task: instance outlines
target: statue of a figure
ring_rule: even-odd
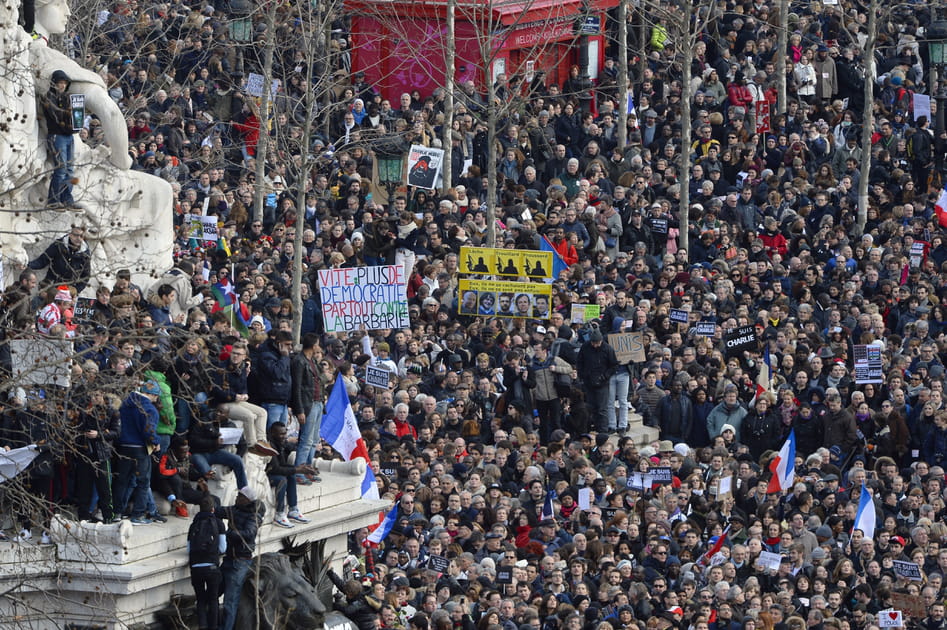
[[[16,13],[10,5],[0,8],[3,19],[4,72],[0,77],[0,115],[14,122],[0,129],[0,241],[3,257],[21,265],[74,224],[86,226],[93,252],[92,278],[103,279],[121,268],[129,268],[140,282],[171,267],[173,194],[169,182],[132,169],[124,114],[108,94],[103,78],[48,45],[48,37],[64,33],[71,13],[66,0],[36,0],[34,39],[17,26]],[[36,94],[46,94],[53,72],[63,71],[70,79],[68,93],[83,95],[85,111],[99,118],[106,145],[93,149],[77,139],[73,158],[75,184],[72,192],[80,212],[46,209],[50,178],[54,165],[47,153],[45,123],[36,111]]]

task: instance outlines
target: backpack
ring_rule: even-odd
[[[188,530],[189,554],[192,559],[209,558],[215,558],[219,556],[219,538],[220,532],[218,520],[214,515],[196,518]]]

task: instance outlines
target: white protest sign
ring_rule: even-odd
[[[185,214],[185,223],[187,226],[187,237],[204,241],[217,241],[219,237],[218,230],[218,217],[213,215],[207,216],[203,216],[195,214]]]
[[[591,488],[580,488],[578,495],[578,505],[579,509],[585,511],[589,511],[591,506],[591,500],[592,492]]]
[[[256,73],[249,73],[247,77],[246,90],[250,95],[258,98],[263,96],[264,80],[264,76]],[[271,95],[275,96],[278,90],[279,85],[279,81],[275,79],[271,81]]]
[[[0,484],[15,477],[26,469],[33,460],[39,454],[36,445],[30,445],[25,447],[9,450],[11,451],[0,451]]]
[[[887,610],[883,610],[878,612],[878,627],[893,627],[895,628],[903,626],[903,615],[901,611],[891,609]]]
[[[781,562],[781,555],[777,553],[765,551],[761,551],[760,555],[757,560],[756,564],[766,569],[778,570]]]
[[[220,435],[223,445],[237,445],[244,431],[240,428],[222,427],[220,429]]]

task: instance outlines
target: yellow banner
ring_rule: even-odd
[[[483,274],[507,276],[538,278],[552,278],[553,252],[544,252],[536,250],[526,250],[495,248],[469,247],[461,247],[459,271],[466,274]]]
[[[458,313],[465,315],[496,316],[503,317],[545,319],[549,317],[552,291],[551,285],[538,283],[460,279],[458,288],[459,298]]]

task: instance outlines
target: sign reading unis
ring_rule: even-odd
[[[402,265],[381,266],[318,270],[318,280],[326,332],[349,332],[361,329],[372,330],[410,327],[409,321],[404,270]]]
[[[737,355],[744,351],[757,349],[757,337],[753,326],[744,326],[728,331],[726,337],[725,344],[727,356]]]

